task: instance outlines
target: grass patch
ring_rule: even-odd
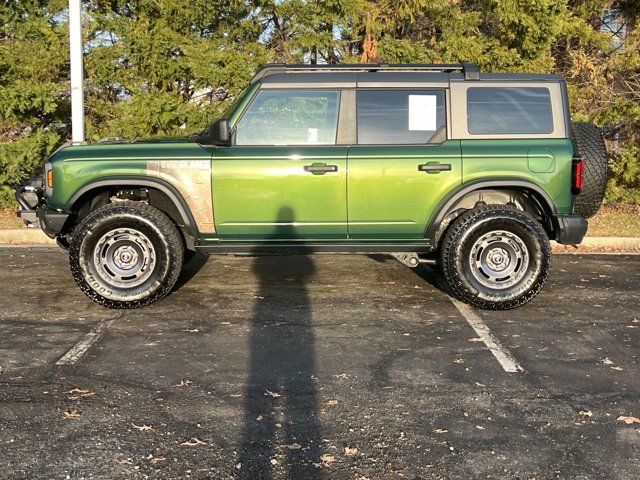
[[[622,237],[640,237],[640,205],[616,204],[609,203],[603,205],[597,214],[589,220],[588,236],[594,237],[598,236],[611,237],[615,236]]]

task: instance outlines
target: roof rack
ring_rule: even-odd
[[[383,71],[387,72],[400,71],[423,72],[442,72],[446,73],[455,72],[460,72],[464,74],[465,80],[479,80],[479,68],[475,63],[467,62],[462,62],[458,64],[323,64],[319,65],[274,63],[264,65],[256,74],[251,81],[252,84],[268,76],[279,73],[308,72],[378,72]]]

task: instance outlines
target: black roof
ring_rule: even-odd
[[[252,79],[250,83],[254,83],[270,75],[282,73],[301,73],[350,72],[437,72],[446,73],[459,72],[464,74],[465,79],[470,80],[479,78],[479,70],[476,64],[468,62],[463,62],[458,64],[319,64],[312,65],[306,64],[268,64],[262,67]]]
[[[258,82],[283,84],[287,83],[324,84],[335,86],[338,84],[356,82],[356,78],[373,82],[391,83],[404,82],[428,83],[433,82],[447,82],[451,80],[466,81],[488,80],[525,81],[557,81],[562,80],[561,76],[548,74],[525,74],[503,73],[480,74],[477,64],[466,62],[456,64],[326,64],[318,65],[296,64],[268,64],[261,68],[251,81],[252,84]]]

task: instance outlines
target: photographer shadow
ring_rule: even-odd
[[[321,449],[321,434],[318,416],[318,399],[316,380],[315,342],[311,308],[307,286],[312,280],[315,268],[310,249],[300,246],[299,254],[283,261],[281,257],[269,255],[273,251],[269,245],[254,248],[253,272],[259,283],[251,323],[249,342],[249,373],[246,383],[243,430],[239,455],[239,479],[270,479],[274,468],[287,467],[290,479],[321,479],[322,473],[318,466]],[[279,212],[277,220],[278,226],[272,238],[295,241],[293,210],[284,206]]]

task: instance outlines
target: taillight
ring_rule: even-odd
[[[572,173],[572,195],[578,195],[582,192],[583,178],[583,172],[584,160],[582,156],[573,156]]]

